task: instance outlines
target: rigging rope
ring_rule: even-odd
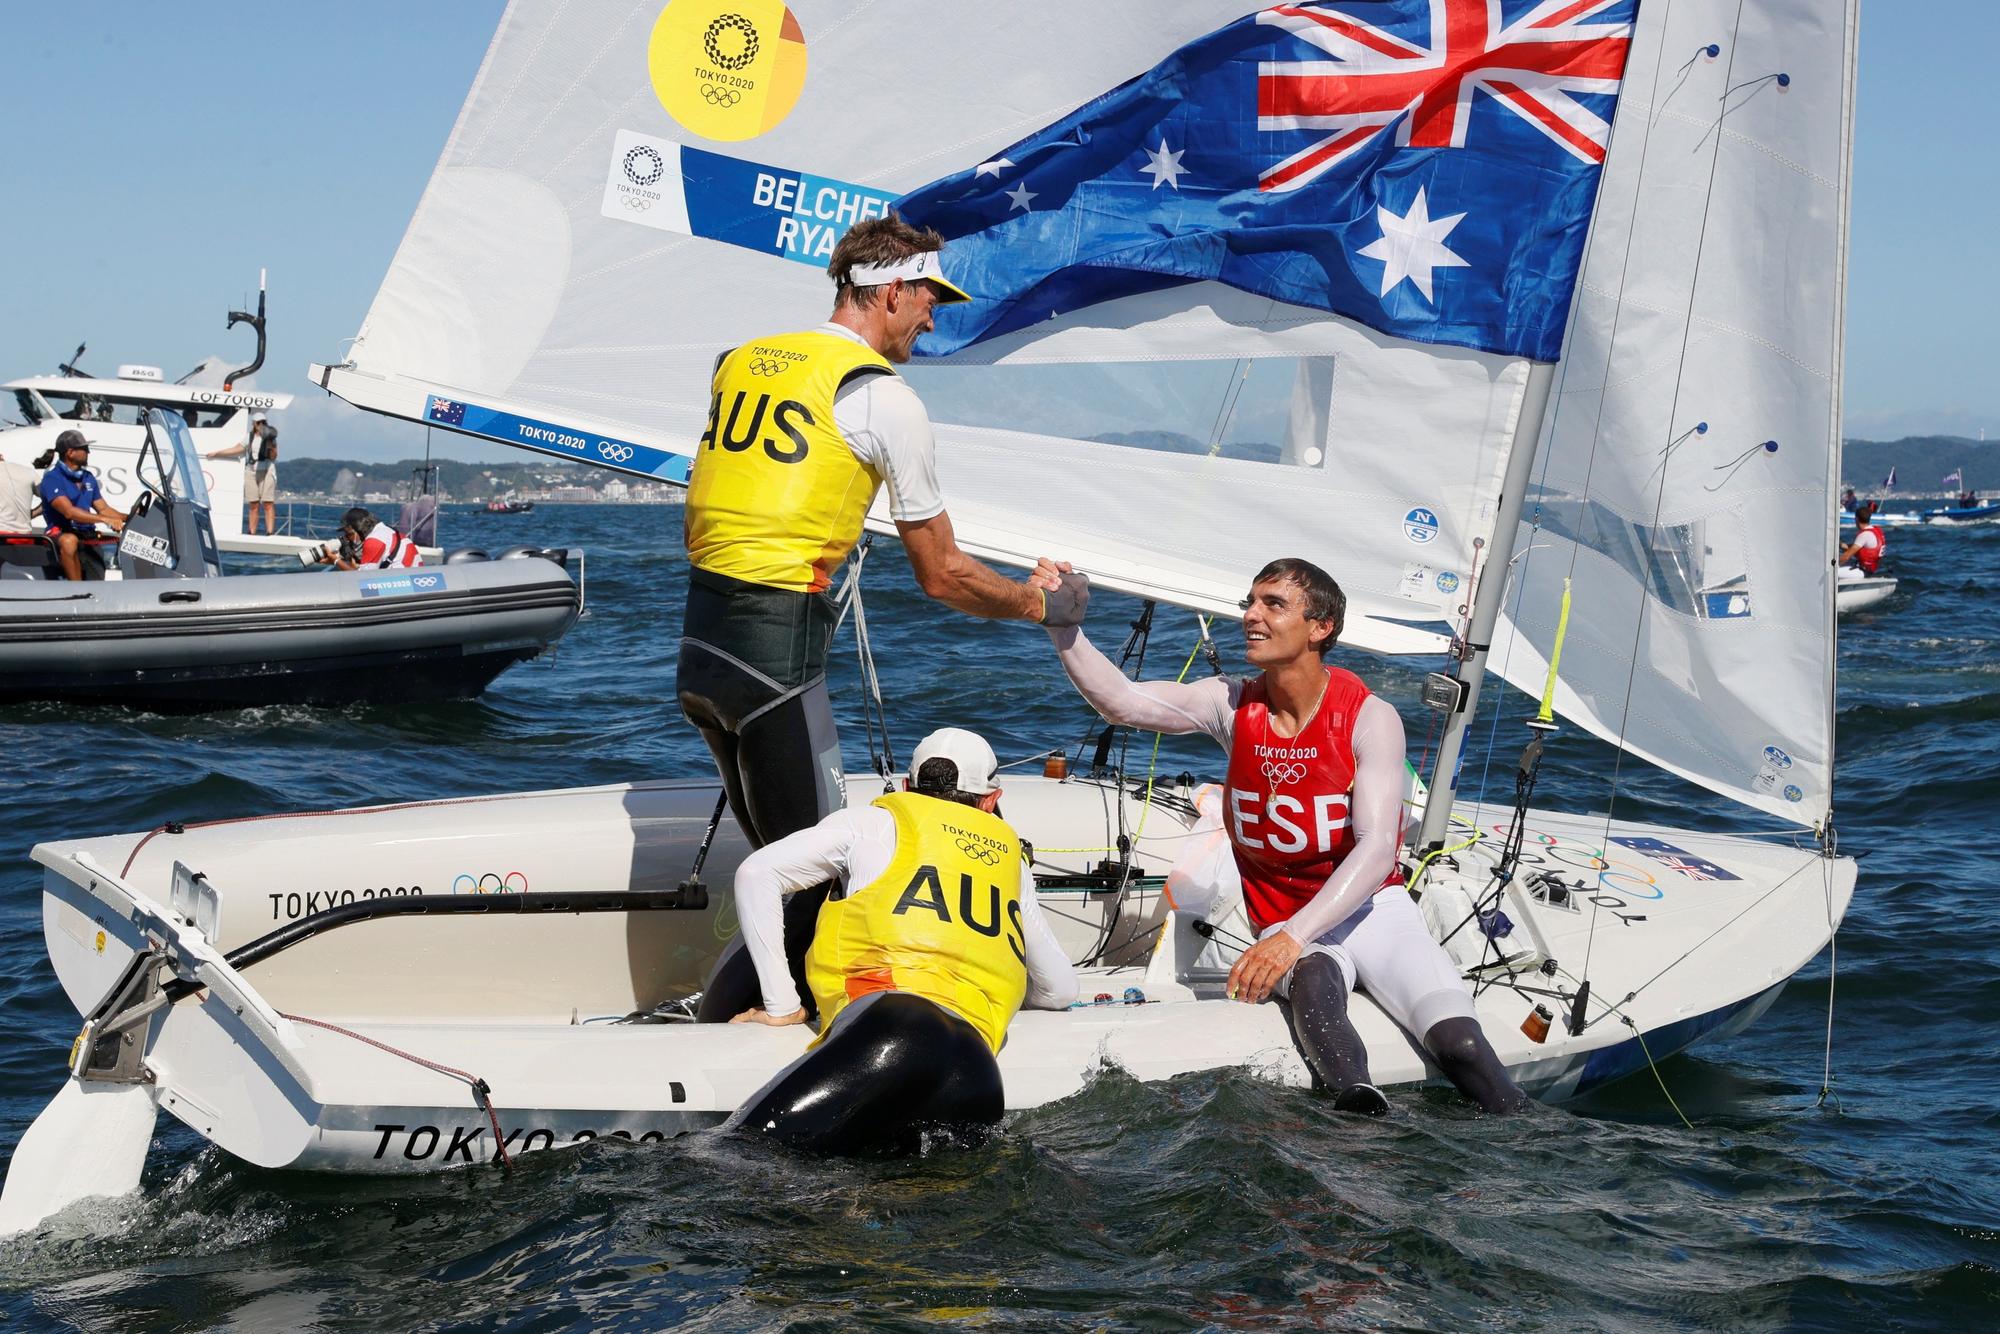
[[[886,710],[867,627],[861,592],[861,579],[864,564],[872,545],[873,534],[865,534],[858,545],[838,597],[839,609],[831,634],[837,634],[849,611],[854,612],[858,663],[864,691],[862,713],[871,767],[885,785],[885,790],[893,788],[896,771],[893,747],[888,731]],[[879,726],[881,741],[878,749],[876,735]]]
[[[281,1017],[292,1022],[312,1026],[338,1034],[465,1083],[487,1115],[493,1133],[496,1158],[504,1168],[511,1169],[512,1163],[503,1140],[497,1113],[491,1098],[491,1090],[486,1081],[467,1072],[432,1061],[368,1036],[329,1022],[278,1011]]]
[[[1683,321],[1682,335],[1667,418],[1669,438],[1659,469],[1660,478],[1650,530],[1657,531],[1674,449],[1681,439],[1673,436],[1685,381],[1686,361],[1716,179],[1722,137],[1717,123],[1699,224]],[[1608,846],[1626,751],[1625,740],[1632,709],[1632,685],[1636,677],[1639,647],[1646,621],[1650,591],[1642,587],[1629,657],[1627,681],[1614,750],[1614,770],[1605,812],[1604,839]],[[1742,20],[1742,5],[1740,1],[1730,33],[1730,49],[1722,80],[1727,90],[1731,82]],[[1599,391],[1597,428],[1593,433],[1591,459],[1594,467],[1601,431],[1612,358],[1607,355],[1604,382]],[[1599,917],[1598,896],[1593,895],[1587,934],[1583,976],[1587,980]],[[1615,344],[1618,321],[1622,315],[1625,271],[1621,269],[1618,315],[1614,316],[1611,342]],[[1657,90],[1665,52],[1664,27],[1652,87]],[[1639,182],[1643,181],[1652,118],[1638,164]],[[1573,575],[1582,543],[1572,541],[1570,571]],[[1633,247],[1627,246],[1624,262],[1628,268]],[[1589,474],[1587,470],[1584,491],[1586,502],[1589,494]],[[1635,215],[1640,191],[1634,186]],[[1727,115],[1726,90],[1721,114]]]

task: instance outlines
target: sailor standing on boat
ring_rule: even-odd
[[[691,566],[677,681],[682,714],[700,730],[716,759],[731,809],[753,848],[805,828],[844,803],[838,738],[825,687],[825,661],[838,608],[826,590],[861,535],[865,515],[881,487],[921,588],[931,597],[971,616],[1073,626],[1081,612],[1082,580],[1044,560],[1025,583],[1004,578],[960,550],[937,483],[931,423],[919,398],[894,370],[931,326],[934,306],[969,299],[943,274],[941,237],[891,216],[856,223],[836,246],[828,270],[837,287],[832,317],[816,329],[755,339],[717,359],[709,418],[694,461],[686,505],[686,545]],[[756,981],[735,941],[709,979],[698,1017],[724,1022],[756,1000]],[[797,972],[810,937],[820,896],[802,892],[787,907],[787,950]]]
[[[805,1150],[841,1153],[916,1149],[925,1130],[979,1131],[999,1121],[1004,1105],[996,1054],[1019,1007],[1064,1009],[1078,994],[1074,973],[1041,912],[1021,839],[998,814],[997,760],[983,737],[950,727],[927,736],[914,750],[905,792],[880,797],[864,810],[842,809],[751,854],[735,873],[736,903],[765,1004],[731,1020],[786,1027],[808,1019],[785,952],[782,898],[835,880],[846,888],[821,904],[806,971],[821,1017],[820,1039],[739,1110],[730,1126]]]
[[[1404,727],[1396,710],[1349,672],[1324,664],[1344,621],[1345,596],[1327,573],[1304,560],[1283,559],[1260,570],[1244,603],[1245,656],[1261,675],[1190,683],[1130,681],[1074,627],[1050,631],[1066,673],[1095,710],[1109,722],[1170,734],[1204,732],[1229,752],[1224,819],[1243,886],[1245,906],[1260,939],[1240,956],[1229,977],[1230,995],[1253,1004],[1275,995],[1286,1006],[1296,1043],[1318,1079],[1346,1110],[1386,1112],[1386,1099],[1368,1082],[1367,1051],[1346,1010],[1349,993],[1358,985],[1423,1046],[1437,1067],[1484,1110],[1514,1111],[1527,1102],[1485,1039],[1461,973],[1428,932],[1398,870],[1405,755]]]

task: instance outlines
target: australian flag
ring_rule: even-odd
[[[428,421],[453,426],[459,426],[463,424],[466,409],[466,404],[431,395],[428,402],[426,416]]]
[[[1688,852],[1657,838],[1641,836],[1613,836],[1609,841],[1641,853],[1690,879],[1701,881],[1735,881],[1742,878],[1712,861]]]
[[[1082,306],[1202,279],[1351,318],[1391,335],[1549,361],[1558,356],[1631,36],[1637,0],[1324,0],[1265,8],[1183,47],[1152,69],[983,162],[903,197],[897,211],[949,238],[947,270],[974,301],[941,309],[920,351],[938,357]]]

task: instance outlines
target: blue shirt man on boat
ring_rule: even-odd
[[[76,582],[84,579],[83,542],[96,540],[100,521],[115,533],[121,531],[128,516],[105,501],[99,481],[87,468],[91,443],[78,429],[65,430],[57,437],[54,462],[41,480],[39,492],[45,524],[56,545],[58,559],[65,578]],[[101,560],[93,555],[93,563],[101,565]]]

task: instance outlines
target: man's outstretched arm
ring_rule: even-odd
[[[949,514],[942,511],[924,520],[896,522],[919,585],[926,595],[966,614],[993,619],[1013,619],[1053,625],[1075,624],[1080,620],[1086,598],[1084,578],[1044,559],[1026,581],[1015,583],[964,552],[957,544]]]

